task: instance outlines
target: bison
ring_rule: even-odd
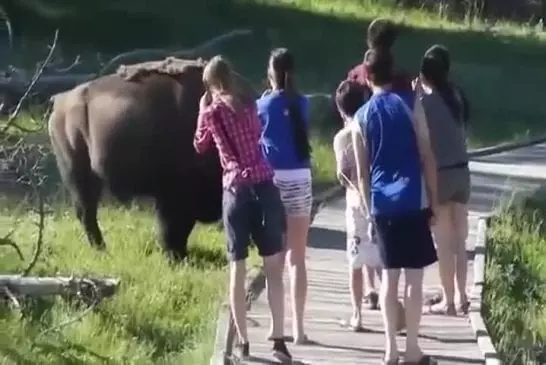
[[[154,200],[163,246],[171,258],[181,261],[187,254],[187,240],[196,222],[211,223],[221,219],[222,172],[216,149],[204,155],[196,155],[192,143],[198,114],[199,100],[204,91],[202,74],[205,63],[201,60],[185,60],[169,58],[161,61],[120,67],[117,72],[85,83],[52,97],[53,106],[48,124],[50,140],[62,181],[74,203],[77,217],[84,227],[89,243],[96,248],[106,247],[97,219],[98,206],[104,188],[120,202],[125,203],[140,197],[148,197]],[[255,92],[241,78],[240,89],[247,97],[256,97]]]

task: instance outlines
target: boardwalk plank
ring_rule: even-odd
[[[345,240],[343,210],[343,200],[339,199],[319,212],[311,229],[308,259],[309,292],[306,313],[306,330],[310,338],[316,344],[304,346],[289,345],[295,359],[303,364],[379,364],[383,355],[384,337],[380,311],[363,310],[363,325],[370,332],[354,333],[343,327],[340,323],[350,317],[351,311],[348,283],[347,266],[345,256]],[[472,331],[465,317],[451,318],[440,316],[424,315],[422,323],[422,333],[421,344],[425,352],[436,357],[440,364],[470,364],[483,362]],[[269,331],[269,313],[265,292],[254,305],[250,313],[249,334],[251,341],[251,353],[258,358],[247,362],[249,364],[260,364],[275,363],[270,353],[271,343],[265,340]],[[440,284],[435,263],[425,271],[425,295],[430,296],[439,292]],[[287,314],[285,329],[287,336],[291,334],[290,302],[287,293],[285,299]],[[476,216],[470,220],[472,237],[476,228]],[[399,336],[400,349],[404,349],[404,336]],[[471,284],[473,270],[470,262],[468,270]],[[399,294],[402,298],[404,282],[402,277]],[[469,245],[467,249],[471,252],[473,239],[468,239]],[[288,286],[288,277],[284,281]]]
[[[344,213],[344,200],[340,197],[329,204],[316,215],[311,231],[307,258],[308,266],[309,289],[306,316],[306,331],[315,344],[306,346],[289,345],[297,364],[329,365],[340,364],[380,364],[383,353],[384,337],[380,312],[365,310],[363,314],[363,325],[370,331],[363,333],[353,333],[340,325],[340,321],[348,318],[351,313],[345,252]],[[421,326],[421,346],[426,353],[435,357],[439,364],[451,365],[460,364],[480,364],[484,362],[467,317],[450,317],[424,314]],[[513,177],[504,176],[500,173],[472,171],[472,194],[469,206],[472,212],[469,218],[469,236],[467,241],[468,263],[468,287],[473,284],[473,254],[478,215],[488,214],[495,209],[501,199],[511,197],[515,192],[527,194],[541,187],[542,181]],[[271,343],[266,340],[269,327],[269,311],[264,292],[249,311],[249,333],[253,358],[246,364],[276,364],[270,353]],[[544,161],[545,144],[479,159],[483,162],[500,164],[519,163],[532,159],[542,175],[546,176],[546,165]],[[440,292],[440,282],[436,264],[426,269],[424,279],[426,297]],[[285,298],[287,316],[285,324],[286,335],[291,335],[290,303],[287,294]],[[404,350],[404,338],[402,334],[398,338],[400,349]],[[399,291],[401,295],[404,283],[402,276]]]

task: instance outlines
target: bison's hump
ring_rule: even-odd
[[[167,57],[166,59],[158,61],[152,61],[128,65],[120,65],[115,73],[127,81],[132,81],[153,73],[164,74],[173,76],[180,75],[190,68],[203,68],[206,63],[203,59],[181,59],[173,57]]]

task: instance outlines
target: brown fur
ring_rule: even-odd
[[[187,239],[196,221],[211,223],[221,218],[221,170],[217,153],[214,148],[207,154],[197,155],[193,148],[193,136],[196,128],[199,100],[204,91],[202,80],[203,60],[161,61],[120,67],[117,73],[90,81],[53,97],[53,109],[49,121],[49,135],[63,182],[72,196],[78,218],[84,226],[89,241],[94,247],[104,248],[105,244],[97,222],[97,210],[103,187],[115,197],[124,203],[139,197],[150,197],[155,201],[164,247],[176,260],[185,257]],[[256,93],[246,86],[247,97]]]
[[[154,73],[163,74],[173,76],[177,76],[184,73],[188,67],[197,67],[204,68],[206,62],[202,59],[192,60],[173,58],[175,57],[167,57],[166,59],[159,61],[152,61],[129,65],[122,65],[117,69],[116,73],[127,81],[132,81],[137,80],[142,77]]]

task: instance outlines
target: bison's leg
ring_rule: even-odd
[[[63,183],[67,189],[75,206],[76,214],[78,219],[84,227],[89,243],[93,246],[104,249],[105,245],[97,220],[97,213],[101,190],[101,180],[92,172],[88,155],[87,150],[83,143],[78,144],[78,146],[75,150],[70,147],[65,137],[58,137],[53,131],[51,135],[52,148],[56,157],[57,165]]]
[[[77,178],[78,182],[75,184],[76,190],[75,188],[72,194],[75,205],[77,217],[84,227],[89,243],[93,246],[100,249],[104,249],[106,246],[97,220],[98,206],[101,194],[102,186],[101,180],[93,173],[89,170],[84,174],[80,173]]]
[[[196,222],[194,215],[187,209],[192,207],[184,203],[184,199],[180,199],[175,195],[161,194],[164,195],[156,198],[156,206],[158,222],[161,234],[163,247],[171,259],[175,261],[181,261],[187,256],[187,244],[188,238]]]

